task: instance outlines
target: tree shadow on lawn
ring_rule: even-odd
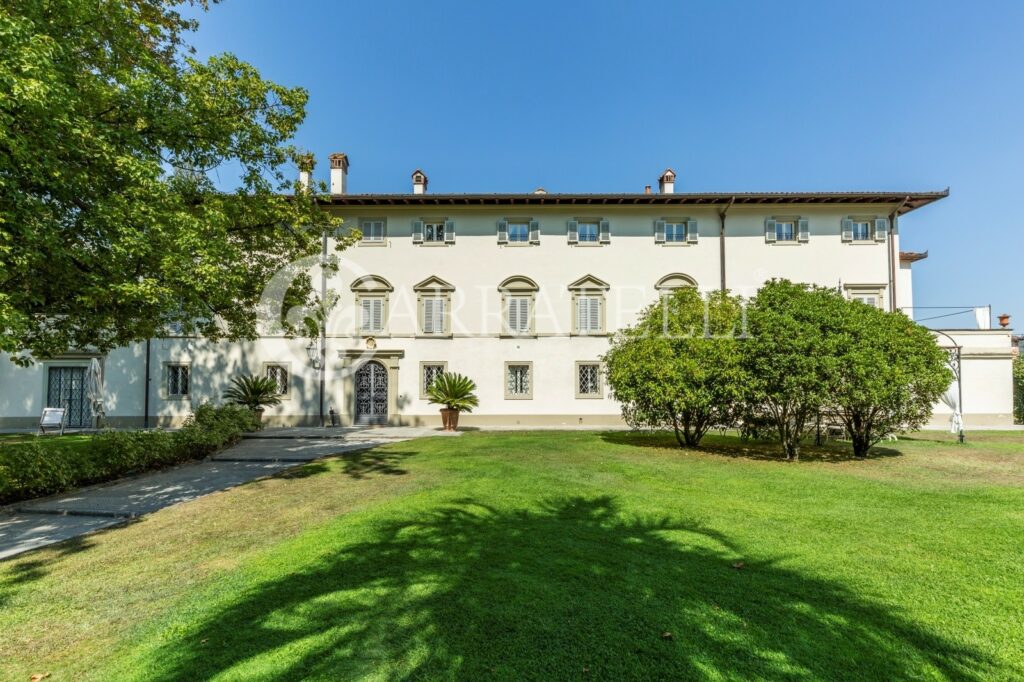
[[[460,500],[433,513],[379,522],[371,539],[346,545],[338,528],[337,551],[321,556],[281,558],[280,577],[248,587],[229,603],[211,607],[198,621],[173,624],[155,635],[154,646],[131,669],[157,680],[206,679],[225,672],[231,678],[420,679],[679,679],[699,677],[899,679],[936,676],[980,679],[992,673],[996,664],[978,652],[947,640],[836,582],[775,566],[773,560],[745,556],[722,535],[692,520],[623,516],[612,497],[552,499],[531,509],[496,509],[472,500]]]
[[[599,434],[605,442],[621,445],[675,450],[681,453],[693,452],[756,460],[786,462],[780,445],[774,441],[753,439],[745,440],[738,436],[708,433],[696,449],[680,448],[673,434],[665,432],[611,431]],[[802,444],[800,461],[831,463],[865,461],[854,457],[851,445],[846,442],[831,441],[817,447],[812,442]],[[876,446],[870,449],[868,459],[873,459],[902,456],[903,452],[890,447]]]

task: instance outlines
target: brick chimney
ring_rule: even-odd
[[[347,193],[347,172],[349,167],[349,163],[347,155],[343,153],[333,153],[329,155],[330,167],[330,191],[332,195],[339,195]]]

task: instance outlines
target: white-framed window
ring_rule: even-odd
[[[267,363],[264,367],[265,376],[275,381],[277,395],[285,396],[289,394],[290,379],[288,366],[283,364],[273,363]]]
[[[367,243],[384,243],[386,234],[385,221],[381,219],[374,219],[372,220],[364,220],[360,222],[360,229],[362,233],[362,242]]]
[[[386,300],[384,296],[380,295],[364,295],[360,297],[360,332],[366,334],[378,334],[383,332],[385,328],[385,314]]]
[[[796,241],[796,221],[792,220],[778,220],[775,224],[775,233],[776,241],[781,242],[787,242]]]
[[[852,241],[869,241],[873,239],[872,235],[871,222],[867,220],[852,220],[850,224],[851,234]]]
[[[682,243],[686,241],[687,230],[685,222],[665,222],[665,241],[669,243]]]
[[[187,364],[180,364],[174,363],[166,365],[166,389],[167,397],[172,398],[183,398],[190,396],[190,366]]]
[[[420,363],[420,394],[422,399],[427,399],[427,392],[436,377],[447,370],[447,363],[442,361],[425,361]]]
[[[602,380],[601,363],[597,362],[576,362],[576,395],[577,399],[602,398]]]
[[[442,335],[447,333],[447,315],[448,299],[446,295],[428,296],[421,297],[421,313],[422,333],[426,335]]]
[[[533,395],[532,386],[532,362],[505,362],[505,399],[531,399]]]
[[[437,221],[435,222],[424,222],[424,242],[445,242],[445,221]]]
[[[579,222],[577,226],[577,238],[580,243],[595,243],[599,241],[600,229],[599,222],[594,222]]]
[[[508,241],[512,243],[526,243],[530,241],[530,224],[527,222],[508,222]]]
[[[848,284],[843,286],[845,287],[847,296],[850,300],[855,301],[878,308],[884,308],[884,286],[880,285],[864,285]]]

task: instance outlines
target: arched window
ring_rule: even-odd
[[[535,317],[534,313],[536,294],[539,289],[538,285],[530,278],[523,276],[514,276],[506,279],[499,285],[498,289],[502,296],[503,320],[503,334],[511,336],[522,335],[531,335],[535,333]]]
[[[379,335],[387,333],[388,305],[388,298],[394,287],[384,278],[374,275],[367,275],[356,280],[351,284],[351,289],[356,295],[356,306],[357,314],[356,325],[359,333],[366,335]]]
[[[662,295],[670,294],[677,289],[687,287],[697,287],[696,281],[690,276],[680,273],[674,273],[662,277],[655,285],[655,289]]]

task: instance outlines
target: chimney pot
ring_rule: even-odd
[[[998,319],[1001,327],[1005,329],[1009,327],[1011,319],[1011,316],[1008,314],[1001,314]]]
[[[644,194],[651,194],[652,192],[652,190],[651,185],[646,185],[644,190]]]
[[[670,194],[674,193],[674,188],[676,177],[675,173],[671,168],[667,168],[659,178],[659,191],[663,194]]]
[[[332,195],[340,195],[347,193],[347,172],[349,167],[349,163],[347,155],[343,153],[333,153],[329,155],[330,167],[330,191]]]
[[[425,173],[421,169],[417,169],[412,173],[413,189],[413,194],[423,194],[426,192],[428,184],[428,179]]]
[[[299,174],[299,182],[301,187],[306,190],[309,190],[311,186],[312,171],[315,166],[315,159],[312,154],[303,154],[298,158]]]

